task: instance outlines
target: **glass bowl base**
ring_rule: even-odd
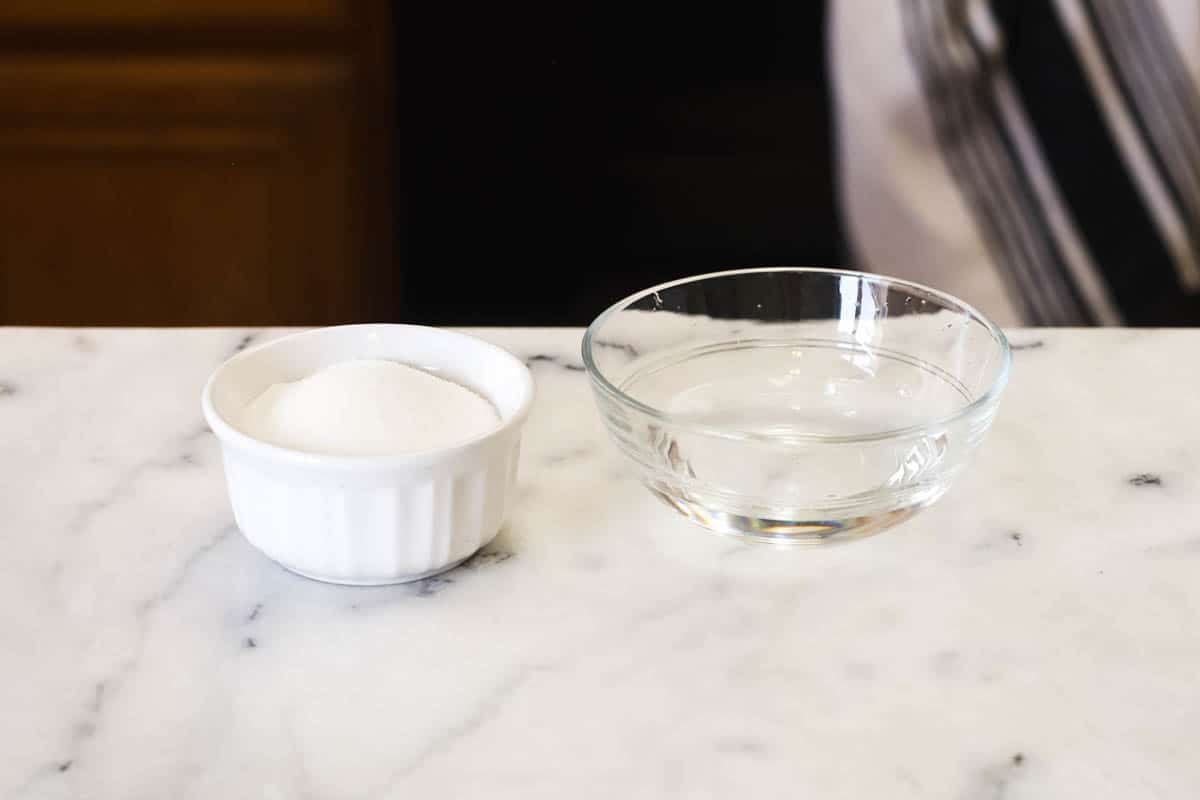
[[[711,532],[750,542],[789,546],[817,546],[841,543],[872,536],[907,520],[940,497],[945,488],[913,498],[903,506],[859,514],[843,511],[832,514],[798,514],[794,511],[775,514],[750,514],[737,510],[720,508],[708,503],[703,503],[670,487],[646,483],[651,492],[667,505],[686,518]]]

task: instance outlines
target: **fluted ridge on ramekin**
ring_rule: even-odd
[[[466,463],[459,471],[427,476],[400,478],[388,485],[359,485],[352,479],[333,484],[299,487],[282,476],[273,475],[234,453],[226,454],[225,465],[235,519],[250,542],[274,560],[296,572],[321,579],[360,583],[379,583],[420,577],[461,561],[491,540],[503,523],[519,456],[519,443],[515,441],[509,447],[491,452],[482,460]]]

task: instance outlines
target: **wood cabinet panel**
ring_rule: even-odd
[[[263,292],[279,292],[281,307],[294,302],[295,281],[282,282],[257,267],[278,260],[265,232],[271,229],[272,181],[270,162],[228,164],[223,161],[174,160],[169,163],[140,159],[116,166],[109,160],[58,159],[6,166],[13,191],[0,196],[0,228],[22,232],[6,244],[3,255],[5,319],[10,322],[69,323],[86,318],[98,324],[135,322],[151,324],[211,314],[214,307],[225,307],[227,319],[236,319]],[[175,190],[186,182],[187,192]]]
[[[245,118],[278,117],[294,110],[303,113],[316,103],[329,103],[332,97],[341,96],[341,106],[333,109],[343,116],[349,109],[344,97],[349,88],[350,68],[335,59],[274,58],[268,59],[157,56],[116,60],[103,56],[57,54],[49,56],[34,56],[0,59],[0,114],[6,115],[6,122],[18,123],[38,115],[117,117],[128,121],[219,116]],[[58,123],[65,126],[77,120],[63,118]]]
[[[394,316],[397,306],[392,248],[392,83],[390,3],[379,0],[2,0],[0,9],[0,324],[323,324]]]
[[[360,244],[362,206],[354,189],[352,91],[348,70],[335,61],[276,60],[272,61],[155,58],[120,62],[41,58],[0,63],[0,171],[6,177],[0,198],[0,321],[11,323],[113,324],[329,322],[361,318],[365,313]]]
[[[347,3],[342,0],[5,0],[0,5],[0,25],[79,27],[168,24],[192,27],[198,25],[217,23],[229,24],[295,22],[336,26],[346,18]]]

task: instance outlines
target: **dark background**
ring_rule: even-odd
[[[129,325],[314,325],[379,319],[450,324],[584,324],[610,302],[655,282],[710,270],[759,265],[845,265],[832,186],[828,96],[824,70],[824,3],[757,0],[712,9],[676,0],[637,4],[527,0],[516,4],[334,0],[4,0],[0,13],[0,324]]]
[[[702,271],[754,265],[839,265],[845,262],[834,200],[821,2],[755,2],[704,7],[675,0],[634,5],[535,1],[517,5],[412,4],[397,17],[398,181],[405,213],[401,213],[402,317],[423,322],[466,324],[584,324],[612,300],[654,283]]]

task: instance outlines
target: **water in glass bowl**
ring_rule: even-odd
[[[946,489],[958,459],[949,457],[957,442],[953,430],[928,423],[950,416],[973,399],[965,386],[939,366],[897,351],[826,339],[729,341],[657,352],[631,366],[618,386],[626,395],[663,414],[644,429],[643,458],[649,486],[677,509],[716,530],[778,541],[820,540],[831,536],[870,533],[935,500]]]

